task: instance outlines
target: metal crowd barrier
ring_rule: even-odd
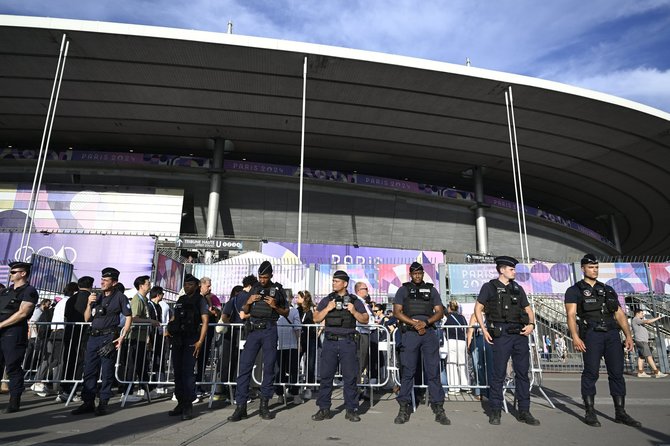
[[[66,403],[70,403],[82,381],[83,363],[89,323],[44,323],[31,324],[31,336],[24,364],[26,382],[57,386],[61,392],[69,394]],[[174,385],[169,343],[171,339],[163,336],[164,327],[147,324],[133,324],[125,342],[116,354],[115,377],[122,392],[122,407],[131,392],[141,389],[149,402],[157,396],[155,390]],[[440,337],[440,358],[443,388],[453,398],[462,391],[480,394],[488,388],[487,370],[490,370],[490,349],[474,326],[443,326],[432,334]],[[278,354],[274,384],[281,395],[297,395],[301,389],[313,391],[319,388],[319,356],[323,338],[323,325],[280,325],[276,328],[279,332]],[[206,341],[197,361],[196,371],[196,385],[209,394],[209,406],[213,404],[215,392],[226,389],[231,401],[239,370],[239,358],[245,344],[243,324],[220,324],[210,324]],[[358,354],[361,359],[359,386],[374,403],[374,391],[400,385],[401,366],[397,336],[401,333],[381,325],[368,325],[368,349]],[[252,385],[259,386],[262,381],[262,367],[256,366],[252,377]],[[426,388],[422,373],[417,373],[415,388]],[[471,348],[467,348],[467,329],[472,329]],[[341,386],[339,371],[334,384]]]

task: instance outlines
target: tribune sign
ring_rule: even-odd
[[[177,248],[186,249],[224,250],[242,251],[244,248],[244,243],[240,240],[215,238],[197,237],[178,237],[175,244]]]

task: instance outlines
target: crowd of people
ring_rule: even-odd
[[[465,319],[456,300],[444,306],[433,284],[424,282],[423,266],[415,261],[408,269],[411,280],[398,289],[391,308],[371,300],[366,282],[358,282],[349,287],[350,278],[345,271],[336,271],[332,279],[332,293],[315,302],[308,290],[293,295],[274,280],[271,262],[262,262],[257,275],[249,275],[233,288],[225,305],[212,292],[211,278],[185,275],[181,296],[172,304],[165,302],[163,288],[152,286],[148,275],[134,280],[135,295],[129,300],[118,280],[119,271],[111,267],[102,270],[99,290],[93,291],[94,278],[85,276],[67,286],[58,304],[38,297],[37,291],[29,285],[30,263],[18,262],[10,264],[13,286],[0,294],[0,365],[9,376],[10,400],[7,412],[19,411],[25,375],[36,383],[31,387],[40,397],[55,393],[57,401],[81,400],[72,414],[106,415],[114,384],[129,402],[166,396],[168,384],[174,385],[173,398],[178,404],[168,415],[191,419],[193,404],[212,392],[213,399],[227,399],[237,407],[228,420],[236,422],[248,417],[247,404],[254,396],[259,398],[261,419],[275,418],[268,401],[278,394],[285,403],[300,404],[317,392],[315,422],[331,418],[331,394],[336,383],[343,387],[347,421],[360,422],[359,403],[370,396],[359,385],[393,384],[400,410],[394,423],[408,423],[416,402],[426,397],[438,424],[451,424],[444,409],[445,393],[474,392],[474,398],[489,400],[489,424],[500,425],[504,383],[511,358],[519,411],[518,420],[534,426],[541,423],[530,414],[528,337],[534,333],[535,317],[522,287],[515,280],[516,259],[504,256],[495,259],[499,277],[483,285],[470,320]],[[587,254],[582,261],[583,279],[566,292],[568,323],[576,349],[584,352],[583,394],[587,425],[600,426],[592,406],[600,359],[605,356],[617,415],[615,421],[635,426],[640,424],[624,411],[623,349],[615,347],[613,339],[623,331],[627,348],[632,349],[632,336],[613,289],[597,281],[597,259]],[[640,368],[652,357],[640,340]],[[645,320],[633,321],[637,341],[639,328],[656,320]],[[564,353],[565,341],[557,336],[554,347]],[[388,377],[390,363],[397,365],[399,376]],[[650,365],[657,378],[663,376],[651,359]],[[380,343],[390,343],[396,350],[379,349]],[[122,372],[115,374],[118,349]],[[81,382],[81,397],[75,396],[76,384]],[[260,385],[254,392],[251,381]],[[254,369],[263,371],[254,377]]]

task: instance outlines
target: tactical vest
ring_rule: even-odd
[[[250,314],[254,319],[264,319],[277,321],[279,318],[279,314],[262,299],[265,297],[273,297],[278,302],[281,293],[282,285],[278,283],[273,283],[271,282],[269,287],[265,288],[259,285],[255,286],[250,292],[250,295],[258,294],[261,296],[261,300],[255,302],[251,305]]]
[[[172,329],[168,328],[169,334],[195,334],[199,333],[199,328],[201,324],[201,317],[199,309],[200,307],[201,299],[205,299],[199,294],[195,297],[181,296],[178,300],[174,307],[174,320],[170,324]]]
[[[489,282],[496,288],[496,297],[488,300],[485,306],[485,312],[487,317],[487,321],[491,322],[508,323],[527,323],[528,317],[526,312],[521,306],[520,297],[521,299],[521,290],[519,286],[515,281],[511,281],[506,287],[499,280],[495,279]]]
[[[356,319],[347,308],[347,304],[350,303],[354,304],[357,298],[357,296],[349,294],[350,295],[341,296],[334,292],[327,296],[328,299],[335,301],[336,307],[327,313],[325,320],[326,327],[334,327],[352,329],[356,328]]]
[[[407,295],[403,302],[403,313],[409,317],[422,316],[431,317],[434,313],[434,306],[431,301],[431,290],[434,284],[428,283],[424,283],[417,285],[412,282],[407,282],[402,285],[407,289]]]
[[[19,309],[21,301],[14,288],[4,288],[0,293],[0,321],[3,321],[9,318],[12,314],[16,313]]]
[[[577,308],[577,315],[583,320],[597,322],[605,321],[607,319],[612,319],[619,306],[617,298],[611,287],[608,287],[599,281],[591,288],[582,280],[576,284],[580,291],[583,299]]]

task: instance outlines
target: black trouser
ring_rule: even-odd
[[[25,326],[21,324],[0,329],[0,374],[7,368],[7,374],[9,378],[9,388],[10,396],[14,398],[20,397],[24,390],[24,374],[22,366],[27,345],[27,330]]]
[[[287,384],[298,384],[299,358],[299,353],[297,348],[295,349],[282,349],[278,351],[277,360],[277,369],[276,382],[279,382]],[[289,385],[288,387],[290,395],[299,395],[299,387],[296,385]],[[282,386],[276,386],[275,390],[278,394],[282,395]]]
[[[67,326],[64,333],[63,344],[65,371],[64,369],[63,381],[73,381],[81,379],[83,371],[84,358],[86,349],[88,330],[86,326],[82,325],[76,325],[74,326]],[[62,382],[60,385],[61,392],[70,393],[74,384],[70,382]]]
[[[215,326],[209,326],[207,332],[206,340],[202,347],[199,357],[197,360],[196,382],[203,382],[203,376],[209,362],[211,347],[213,341],[215,336]],[[197,385],[197,390],[202,392],[207,391],[201,387],[203,386]]]

